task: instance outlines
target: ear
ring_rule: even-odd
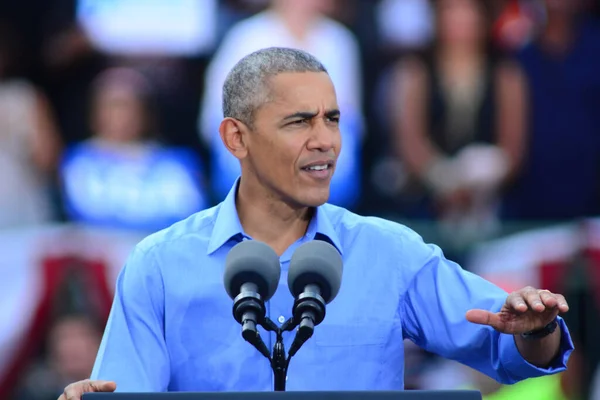
[[[247,130],[245,126],[241,121],[228,117],[221,122],[219,129],[220,136],[223,143],[230,153],[240,160],[246,157],[247,153],[247,148],[244,139],[244,135]]]

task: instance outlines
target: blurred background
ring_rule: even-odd
[[[335,84],[342,113],[343,152],[332,185],[331,202],[366,215],[374,215],[402,222],[442,247],[448,257],[510,291],[530,285],[564,293],[572,307],[566,317],[577,345],[568,372],[504,388],[467,368],[407,345],[406,388],[436,389],[479,388],[488,399],[600,399],[600,105],[600,0],[0,0],[0,322],[0,399],[55,400],[66,384],[89,376],[112,298],[115,277],[132,247],[146,235],[222,200],[239,172],[239,166],[221,145],[217,128],[221,118],[221,86],[229,69],[245,54],[269,46],[298,47],[313,53],[326,65]]]

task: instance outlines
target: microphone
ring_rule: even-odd
[[[292,312],[294,323],[298,328],[295,338],[289,350],[289,357],[293,356],[299,349],[312,335],[315,327],[322,322],[325,316],[325,305],[330,303],[335,298],[339,291],[342,277],[343,265],[341,255],[335,247],[325,241],[315,240],[300,246],[294,253],[291,259],[288,275],[288,287],[295,299]]]
[[[236,321],[242,325],[242,337],[254,346],[266,357],[270,359],[270,352],[258,333],[257,326],[265,323],[266,308],[264,303],[272,298],[277,289],[281,273],[279,258],[273,249],[266,244],[258,241],[250,240],[241,242],[233,247],[228,254],[225,261],[224,286],[229,296],[234,300],[233,315]]]

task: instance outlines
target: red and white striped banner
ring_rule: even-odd
[[[0,292],[2,296],[0,303],[0,398],[7,398],[14,385],[31,361],[31,358],[42,343],[50,323],[53,301],[59,293],[62,284],[70,273],[69,267],[76,261],[81,267],[87,279],[86,292],[94,297],[96,310],[103,317],[107,316],[112,298],[116,277],[133,247],[143,238],[144,234],[138,233],[97,229],[67,225],[59,225],[20,230],[0,231]]]

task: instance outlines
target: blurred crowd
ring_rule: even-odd
[[[269,46],[299,47],[323,61],[336,87],[341,114],[343,149],[332,184],[331,202],[360,213],[435,225],[463,244],[496,236],[510,223],[566,224],[600,216],[600,0],[4,0],[0,0],[0,233],[58,224],[69,224],[142,233],[154,232],[222,200],[239,174],[239,165],[220,143],[221,87],[228,71],[245,54]],[[11,366],[16,383],[3,385],[0,367],[0,387],[21,400],[56,399],[59,388],[88,375],[102,329],[103,312],[93,319],[79,300],[90,285],[71,278],[60,299],[44,329],[35,361]],[[483,389],[487,399],[600,399],[600,378],[593,377],[600,355],[588,325],[577,322],[574,332],[587,351],[576,353],[571,374],[505,389],[467,371],[448,366],[419,351],[408,352],[408,387],[429,388],[469,385]],[[572,293],[581,306],[574,320],[598,320],[600,301],[587,299],[590,288]]]

